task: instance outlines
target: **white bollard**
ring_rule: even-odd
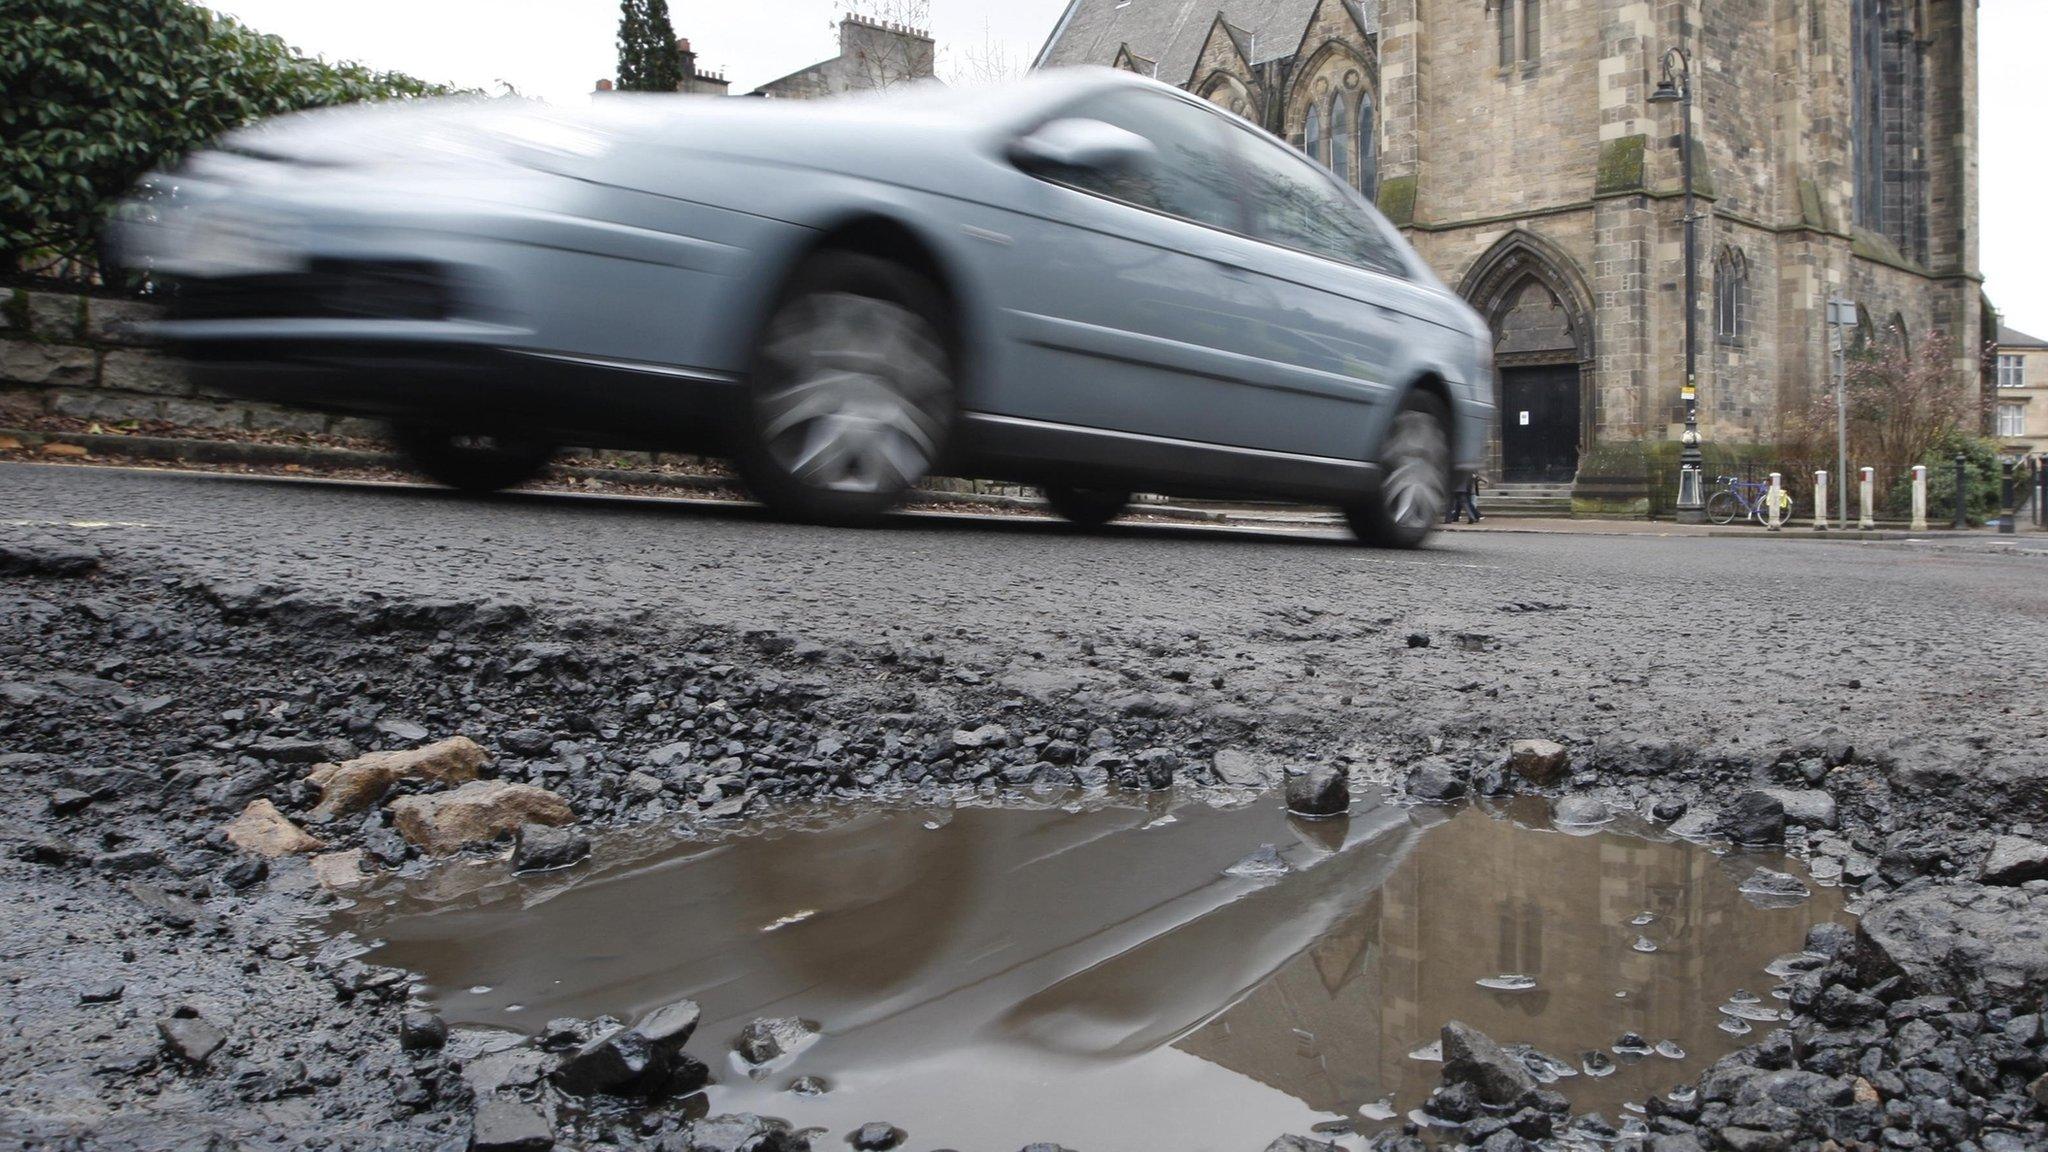
[[[1915,465],[1912,469],[1912,507],[1911,530],[1915,532],[1924,532],[1928,530],[1927,517],[1927,468],[1923,465]]]
[[[1860,512],[1859,529],[1867,531],[1875,528],[1874,511],[1874,485],[1875,469],[1870,467],[1865,467],[1860,470]]]
[[[1782,508],[1783,490],[1781,473],[1773,472],[1770,476],[1769,490],[1767,495],[1766,518],[1767,530],[1773,532],[1780,531],[1783,514]]]
[[[1813,528],[1817,531],[1828,531],[1830,526],[1827,510],[1829,491],[1829,474],[1826,470],[1815,471],[1814,506]]]

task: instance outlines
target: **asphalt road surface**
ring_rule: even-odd
[[[1751,749],[1836,725],[1864,740],[1936,736],[2005,751],[2048,740],[2038,662],[2048,650],[2048,555],[1945,544],[1468,532],[1444,534],[1414,554],[1366,550],[1337,534],[1133,525],[1090,534],[1032,518],[905,516],[879,530],[837,530],[779,523],[746,506],[544,495],[481,499],[422,489],[30,465],[0,465],[0,532],[93,543],[115,561],[172,575],[273,584],[335,596],[506,597],[564,613],[783,633],[801,641],[859,650],[939,652],[956,675],[1050,701],[1082,692],[1149,695],[1192,711],[1212,710],[1385,766],[1418,744],[1475,737],[1640,735]]]

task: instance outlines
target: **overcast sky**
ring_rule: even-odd
[[[562,104],[582,99],[597,79],[614,73],[617,0],[235,0],[209,4],[313,53],[473,87],[493,88],[502,81],[527,94]],[[1982,258],[1991,297],[2011,325],[2048,338],[2048,118],[2044,118],[2038,46],[2048,42],[2048,4],[2040,0],[1981,0],[1980,21]],[[692,40],[702,67],[724,70],[739,93],[834,54],[837,0],[670,0],[676,32]],[[929,0],[944,73],[993,41],[1021,66],[1037,53],[1066,0]]]

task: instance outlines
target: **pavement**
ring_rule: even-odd
[[[1838,723],[1908,734],[1938,717],[1946,734],[2048,741],[2041,701],[2015,709],[2010,672],[2048,652],[2048,572],[2039,547],[1981,536],[1793,549],[1761,532],[1731,538],[1652,525],[1557,528],[1531,521],[1450,530],[1417,553],[1368,551],[1333,526],[1131,523],[1093,534],[1019,515],[907,514],[874,531],[783,524],[744,504],[546,493],[476,499],[425,487],[0,464],[0,533],[34,532],[90,542],[127,561],[170,574],[308,588],[325,595],[506,596],[569,614],[638,614],[676,626],[774,630],[821,642],[937,650],[955,667],[1038,696],[1087,687],[1162,692],[1369,748],[1446,729],[1586,733],[1645,728],[1708,745],[1792,734]]]

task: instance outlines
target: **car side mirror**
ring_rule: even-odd
[[[1099,120],[1083,118],[1068,118],[1051,121],[1015,142],[1009,150],[1011,161],[1027,171],[1058,169],[1115,173],[1135,167],[1156,154],[1157,148],[1143,136]]]

